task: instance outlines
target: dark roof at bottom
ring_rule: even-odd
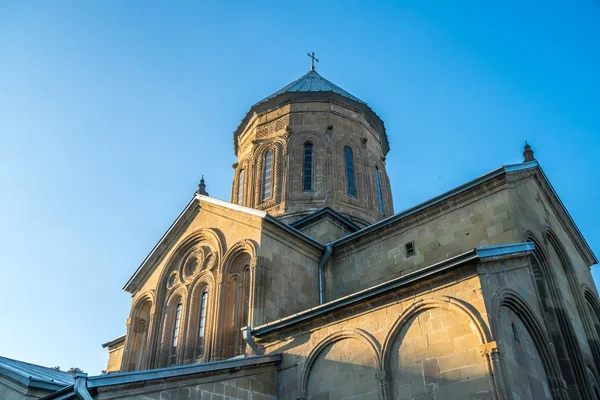
[[[0,375],[8,377],[26,386],[52,390],[57,390],[66,386],[72,385],[74,381],[73,377],[68,373],[54,370],[50,368],[0,356]]]

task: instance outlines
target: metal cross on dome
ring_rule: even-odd
[[[315,54],[313,51],[311,55],[311,53],[307,53],[307,54],[311,59],[311,70],[314,70],[315,68],[315,61],[318,62],[320,61],[317,58],[316,60]]]

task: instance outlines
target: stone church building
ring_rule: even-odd
[[[108,375],[54,375],[42,367],[0,357],[0,397],[7,399],[124,399],[147,400],[246,399],[325,400],[358,399],[600,399],[600,300],[589,269],[597,260],[534,157],[531,147],[525,146],[524,163],[503,166],[410,209],[395,214],[386,166],[389,143],[384,123],[366,103],[321,76],[312,68],[307,74],[252,106],[234,133],[235,164],[230,202],[209,197],[203,180],[198,191],[123,288],[133,296],[125,334],[103,345],[108,351]]]

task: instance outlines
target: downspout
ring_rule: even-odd
[[[260,350],[257,344],[254,340],[252,336],[252,331],[251,327],[247,326],[243,328],[242,329],[243,339],[253,351],[256,355],[262,355]]]
[[[319,305],[324,304],[324,290],[323,273],[323,269],[330,257],[332,253],[333,248],[332,244],[326,244],[325,250],[322,258],[318,266],[318,275],[319,297]]]
[[[94,400],[90,394],[87,389],[87,379],[88,375],[85,373],[77,373],[74,377],[74,391],[77,396],[80,400]]]

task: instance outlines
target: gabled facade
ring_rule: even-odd
[[[125,335],[103,345],[110,351],[106,377],[77,376],[73,385],[49,395],[46,399],[249,399],[600,399],[600,301],[590,273],[595,257],[527,146],[523,163],[500,168],[413,208],[394,214],[384,159],[390,147],[383,123],[364,102],[312,71],[252,107],[234,134],[236,156],[231,202],[210,198],[203,185],[123,288],[133,296]]]

